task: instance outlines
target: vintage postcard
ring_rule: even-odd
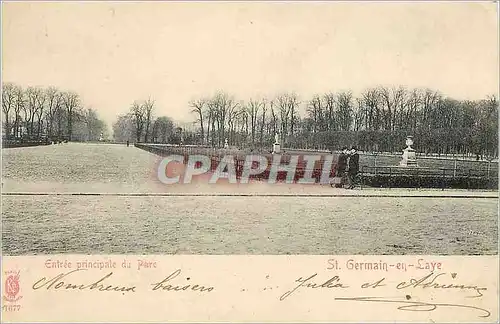
[[[499,45],[498,2],[231,2],[225,1],[73,2],[3,1],[2,6],[2,52],[1,321],[6,323],[39,322],[219,322],[312,322],[499,323],[498,160]]]

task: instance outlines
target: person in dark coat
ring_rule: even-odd
[[[348,175],[349,185],[348,189],[352,189],[355,187],[356,183],[356,178],[359,171],[359,155],[355,146],[354,145],[351,149],[348,164]]]
[[[348,151],[347,147],[343,147],[341,152],[338,158],[336,170],[336,177],[342,178],[340,183],[335,185],[335,187],[339,188],[343,187],[345,178],[345,172],[347,168],[348,160]]]

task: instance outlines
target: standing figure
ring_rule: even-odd
[[[129,141],[128,139],[126,143],[127,147],[129,147]]]
[[[351,149],[349,158],[348,167],[348,175],[349,185],[348,189],[353,189],[356,185],[356,178],[359,171],[359,154],[357,153],[357,149],[354,145]]]
[[[340,188],[342,188],[345,182],[345,172],[347,168],[349,153],[347,147],[343,147],[338,159],[335,176],[340,178],[340,183],[335,184],[335,187]]]

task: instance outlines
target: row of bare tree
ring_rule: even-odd
[[[298,97],[294,94],[285,94],[277,97],[274,101],[249,99],[248,103],[234,101],[234,98],[220,91],[211,98],[195,100],[190,102],[190,106],[197,117],[200,131],[199,142],[205,144],[209,144],[213,146],[221,146],[227,137],[229,143],[242,145],[261,146],[267,143],[270,137],[277,133],[281,134],[281,141],[297,132],[300,119],[298,112],[299,104]]]
[[[271,99],[251,99],[246,102],[236,100],[228,94],[220,92],[209,98],[190,101],[190,106],[197,119],[199,130],[196,137],[196,144],[207,144],[221,147],[226,137],[230,144],[242,147],[269,148],[274,139],[274,134],[279,133],[282,143],[287,147],[337,149],[346,145],[358,145],[362,150],[379,151],[401,151],[406,135],[413,135],[418,149],[425,152],[446,153],[466,153],[498,155],[498,100],[494,95],[482,100],[456,100],[431,89],[407,89],[403,87],[378,87],[365,90],[356,98],[348,91],[313,96],[310,100],[300,101],[295,93],[286,93]]]
[[[24,90],[21,86],[11,83],[4,83],[2,87],[3,130],[7,139],[21,139],[40,140],[44,138],[51,140],[73,140],[76,134],[77,140],[97,140],[101,134],[106,132],[106,125],[99,117],[96,111],[91,108],[83,108],[82,101],[77,93],[69,91],[64,92],[54,87],[45,88],[37,87],[28,87]]]

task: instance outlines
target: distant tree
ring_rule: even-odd
[[[136,141],[139,142],[141,141],[141,137],[143,133],[145,127],[146,121],[146,113],[144,109],[144,105],[143,105],[136,101],[134,101],[131,107],[130,113],[133,119],[133,121],[135,125],[135,131]]]
[[[134,117],[130,114],[127,114],[118,116],[117,121],[114,122],[112,126],[113,132],[113,137],[114,141],[119,142],[124,142],[132,140],[135,136],[136,139],[136,132],[135,128]]]
[[[149,138],[152,121],[153,117],[154,102],[155,101],[150,98],[143,102],[142,106],[145,122],[144,120],[145,126],[145,140],[144,140],[146,143],[149,142]]]
[[[62,97],[62,93],[58,89],[54,87],[49,87],[45,92],[46,101],[47,105],[47,109],[45,111],[45,117],[48,137],[51,138],[53,135],[54,129],[54,125],[56,122],[56,115],[59,109],[60,110],[63,103]]]
[[[106,131],[106,126],[105,122],[100,119],[96,111],[91,108],[86,108],[83,113],[82,120],[85,126],[86,134],[86,141],[95,141],[99,139],[102,133],[103,135]]]
[[[156,142],[167,143],[172,135],[174,130],[174,124],[171,118],[164,116],[160,117],[159,117],[154,121],[153,126],[153,141]]]

